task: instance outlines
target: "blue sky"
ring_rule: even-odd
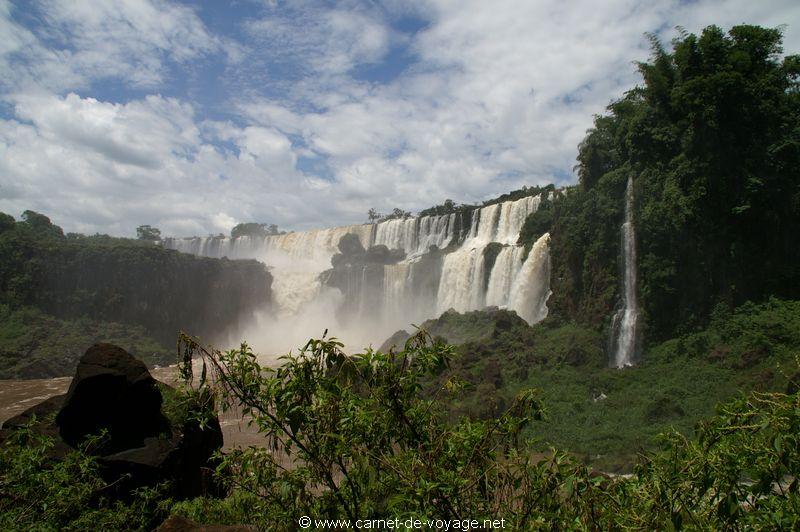
[[[595,114],[638,81],[633,62],[648,57],[646,32],[656,32],[668,42],[678,25],[695,32],[712,23],[726,27],[743,22],[772,26],[784,25],[786,51],[800,52],[800,4],[793,1],[756,2],[740,0],[698,1],[436,1],[336,2],[124,0],[117,2],[78,0],[0,1],[0,210],[18,216],[25,208],[43,212],[69,231],[133,235],[136,225],[151,224],[174,236],[228,232],[237,221],[261,221],[295,229],[363,222],[368,208],[418,210],[449,198],[472,203],[524,185],[573,183],[576,148]]]

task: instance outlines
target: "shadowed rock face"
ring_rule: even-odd
[[[171,481],[174,497],[187,497],[221,493],[206,470],[214,466],[212,455],[223,446],[223,438],[218,419],[212,418],[203,429],[191,418],[180,426],[172,426],[162,410],[161,384],[152,377],[143,363],[120,348],[111,344],[94,344],[82,357],[67,394],[53,397],[6,421],[0,431],[0,443],[11,431],[37,419],[32,429],[53,438],[54,444],[50,453],[52,459],[60,460],[68,453],[80,447],[86,438],[106,431],[106,438],[88,451],[98,457],[104,479],[115,488],[117,495],[123,497],[135,488]]]
[[[108,431],[109,441],[102,446],[104,453],[111,453],[144,446],[144,439],[170,433],[169,423],[161,411],[162,397],[156,381],[151,375],[144,364],[119,347],[109,344],[97,344],[88,349],[81,359],[62,408],[56,418],[62,439],[74,448],[89,435],[99,434],[103,430]]]

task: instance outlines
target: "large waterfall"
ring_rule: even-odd
[[[639,340],[639,312],[637,296],[637,260],[635,230],[633,220],[633,204],[634,198],[632,177],[629,176],[626,189],[625,220],[621,228],[621,244],[623,264],[623,306],[615,315],[612,322],[612,338],[614,338],[614,357],[612,362],[617,368],[621,368],[632,365],[635,359]]]
[[[461,312],[495,306],[512,310],[531,324],[546,318],[550,283],[549,234],[541,236],[527,254],[524,246],[516,245],[520,231],[528,215],[538,209],[542,199],[539,195],[439,216],[412,217],[381,222],[267,236],[262,238],[241,237],[234,239],[220,237],[170,238],[164,240],[164,246],[183,252],[216,258],[255,259],[266,263],[272,272],[274,308],[257,317],[250,339],[262,333],[279,337],[282,341],[263,341],[268,349],[285,350],[328,328],[347,343],[359,346],[380,342],[397,330],[436,316],[451,308]],[[354,234],[365,249],[380,246],[406,253],[402,261],[385,264],[349,264],[330,270],[340,239],[347,234]],[[338,284],[326,283],[325,270],[339,272]],[[486,259],[494,253],[493,262]]]

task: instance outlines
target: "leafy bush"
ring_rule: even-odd
[[[458,379],[449,379],[431,395],[421,392],[421,380],[442,370],[454,351],[420,331],[397,353],[372,352],[347,357],[335,339],[311,340],[298,356],[287,356],[277,368],[262,368],[247,345],[223,353],[205,349],[183,336],[184,362],[180,368],[188,383],[178,400],[211,406],[215,398],[224,409],[234,408],[249,418],[265,437],[266,447],[235,450],[223,458],[216,472],[232,491],[225,499],[160,500],[158,489],[138,491],[131,500],[112,502],[94,459],[78,450],[55,462],[48,454],[53,442],[23,428],[0,446],[0,526],[4,529],[150,529],[171,512],[184,515],[203,523],[252,524],[266,529],[295,530],[299,516],[351,519],[389,518],[504,519],[508,529],[793,529],[800,525],[800,395],[754,393],[720,406],[717,416],[700,425],[694,441],[675,431],[664,434],[661,451],[643,455],[631,476],[612,477],[592,472],[569,456],[553,449],[538,455],[521,436],[526,425],[546,414],[536,394],[524,391],[504,414],[493,420],[446,422],[438,402],[463,388]],[[202,356],[200,380],[193,379],[192,355]]]
[[[101,479],[98,461],[83,450],[72,451],[59,459],[52,458],[53,440],[38,434],[30,426],[14,432],[0,447],[0,530],[150,530],[166,516],[171,501],[161,499],[160,488],[141,489],[135,492],[131,500],[122,502],[109,497],[112,487]],[[98,439],[90,439],[85,445],[89,449]]]

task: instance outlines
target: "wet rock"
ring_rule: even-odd
[[[352,233],[347,233],[341,237],[338,246],[341,253],[346,256],[349,255],[359,255],[364,254],[365,250],[358,237],[358,236]]]
[[[364,261],[368,263],[385,264],[383,265],[397,263],[405,258],[405,252],[400,249],[396,249],[390,250],[386,245],[377,245],[369,248],[364,257]]]

